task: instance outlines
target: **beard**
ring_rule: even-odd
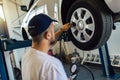
[[[56,42],[57,41],[54,41],[50,42],[50,44],[51,46],[55,44]]]
[[[52,38],[50,41],[50,46],[53,46],[56,42],[56,40]]]
[[[55,44],[56,42],[56,40],[54,40],[50,42],[50,44],[51,46]]]

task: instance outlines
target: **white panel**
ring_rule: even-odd
[[[108,41],[108,45],[110,54],[120,54],[120,23],[118,23],[116,29],[117,30],[113,30],[110,38]]]

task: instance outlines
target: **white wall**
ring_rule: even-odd
[[[116,30],[113,30],[110,38],[108,41],[109,53],[112,54],[120,54],[120,23],[118,23],[117,22],[116,27],[117,25]]]
[[[26,14],[20,10],[20,5],[17,5],[17,8],[16,5],[14,2],[15,0],[14,0],[12,0],[12,2],[9,0],[3,0],[3,7],[5,15],[5,17],[7,24],[9,34],[10,38],[18,40],[22,40],[21,31],[21,30],[20,26],[22,22],[22,18],[24,17],[23,15],[20,19],[20,21],[19,23],[18,14],[20,16],[24,14]],[[24,49],[19,49],[21,50],[14,50],[13,52],[15,57],[16,65],[19,69],[20,67],[19,63],[24,52]],[[21,4],[21,0],[17,0],[15,1],[17,1],[17,3]],[[18,9],[18,13],[17,11]]]
[[[3,0],[3,7],[5,15],[5,16],[7,23],[8,29],[10,36],[10,38],[14,38],[19,40],[20,38],[21,40],[21,36],[19,35],[15,35],[17,34],[13,31],[18,28],[13,28],[15,27],[19,27],[17,26],[21,27],[19,26],[21,22],[21,20],[19,24],[18,14],[19,12],[19,15],[25,14],[20,10],[20,8],[18,5],[16,10],[16,4],[15,4],[9,0]],[[17,30],[18,33],[21,34],[19,30],[21,29]],[[17,10],[18,8],[18,12],[17,14]]]

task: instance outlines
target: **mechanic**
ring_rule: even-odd
[[[54,22],[56,21],[52,19],[48,16],[44,14],[40,14],[35,16],[30,20],[30,21],[28,25],[28,31],[32,38],[32,47],[27,51],[23,57],[22,62],[22,80],[68,80],[68,79],[62,64],[58,59],[52,56],[48,55],[48,51],[51,47],[52,46],[54,45],[57,40],[57,38],[62,32],[66,31],[70,28],[70,24],[68,23],[66,24],[56,32],[54,30],[55,26]]]

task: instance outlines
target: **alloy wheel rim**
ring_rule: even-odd
[[[93,16],[90,11],[85,8],[79,8],[77,9],[73,12],[73,13],[71,17],[70,23],[72,23],[71,30],[71,31],[73,35],[76,40],[82,43],[86,43],[87,42],[92,38],[95,31],[95,24]]]

